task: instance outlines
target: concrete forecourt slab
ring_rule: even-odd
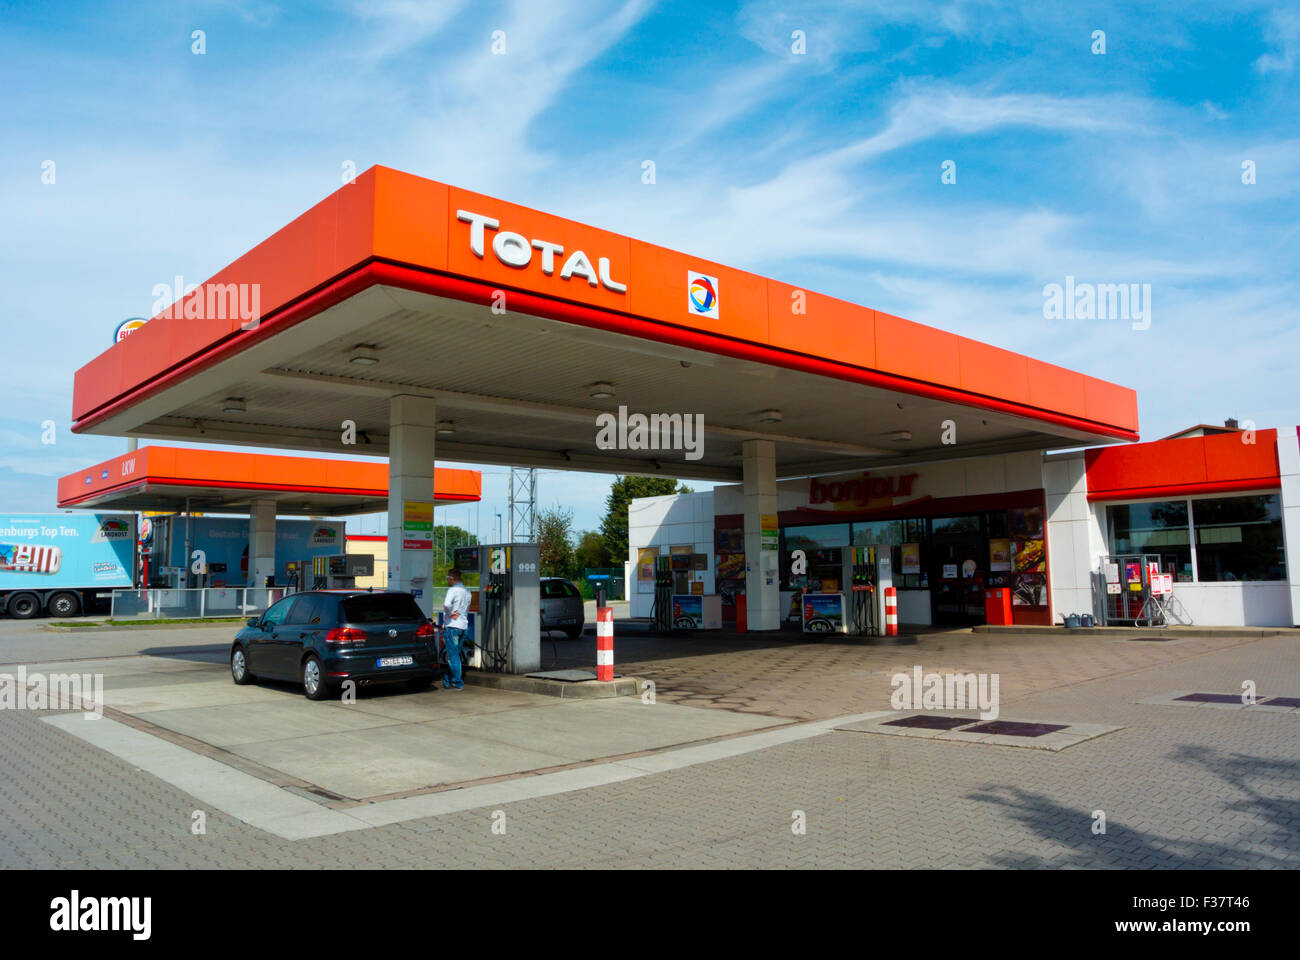
[[[492,783],[334,809],[115,720],[72,713],[45,718],[44,722],[106,751],[251,826],[292,841],[590,788],[735,756],[828,733],[838,725],[874,719],[887,711],[793,725],[769,718],[740,718],[721,712],[678,707],[673,711],[680,719],[692,714],[708,714],[726,719],[726,726],[736,729],[781,725],[774,729],[658,753]],[[611,725],[609,704],[620,701],[592,701],[570,704],[558,709],[585,713],[584,723]],[[624,732],[613,740],[631,747],[632,739]],[[603,708],[603,715],[591,714]]]

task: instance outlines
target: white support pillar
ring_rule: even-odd
[[[751,631],[778,630],[780,626],[779,579],[777,542],[769,540],[770,549],[764,549],[762,521],[765,516],[774,524],[777,513],[777,496],[774,442],[769,440],[745,440],[743,444],[743,491],[746,574],[746,609],[747,629]]]
[[[1300,627],[1300,441],[1295,426],[1277,429],[1277,452],[1281,485],[1281,501],[1284,545],[1290,598],[1292,624]]]
[[[249,560],[247,586],[261,588],[266,581],[266,577],[276,575],[276,502],[272,500],[256,500],[251,504],[250,515]]]
[[[431,539],[420,539],[417,531],[404,531],[404,503],[427,506],[432,523],[433,480],[436,428],[436,407],[434,399],[401,395],[390,399],[388,517],[388,590],[417,592],[417,602],[426,615],[433,616],[431,601],[433,552]],[[415,537],[404,536],[406,532],[415,533]]]

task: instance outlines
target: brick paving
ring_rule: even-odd
[[[1014,702],[1034,692],[1177,662],[1255,641],[1240,637],[1192,638],[1156,642],[1045,634],[1003,635],[955,631],[921,632],[914,646],[875,646],[847,641],[803,642],[796,633],[760,640],[724,633],[703,633],[690,637],[655,637],[636,627],[616,623],[615,650],[616,672],[654,681],[656,696],[670,702],[807,720],[827,718],[889,707],[890,676],[919,664],[928,672],[979,672],[1000,674],[1002,703]],[[595,640],[586,636],[580,640],[556,640],[559,668],[594,665]],[[543,666],[550,669],[553,647],[543,643]]]
[[[285,841],[208,810],[206,836],[191,835],[192,797],[48,726],[26,710],[0,713],[0,865],[8,867],[656,867],[791,868],[900,867],[1295,867],[1300,864],[1300,738],[1290,715],[1161,707],[1135,701],[1171,689],[1233,690],[1252,678],[1263,693],[1300,688],[1300,646],[1290,637],[1141,644],[944,634],[911,648],[853,648],[845,644],[772,644],[741,651],[712,650],[623,663],[621,669],[659,678],[659,695],[679,702],[808,716],[833,716],[877,706],[891,669],[920,663],[928,670],[1002,671],[1005,704],[1015,690],[1017,717],[1115,724],[1125,729],[1058,753],[842,732],[617,784],[505,805],[507,833],[492,834],[492,810],[484,809],[311,840]],[[789,829],[795,809],[807,813],[807,835],[795,836]],[[1096,809],[1107,815],[1106,835],[1091,832]]]

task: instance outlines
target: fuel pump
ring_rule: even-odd
[[[879,637],[885,635],[885,590],[892,585],[892,547],[887,544],[849,547],[844,552],[844,582],[850,584],[847,600],[846,621],[846,632],[853,635]]]
[[[876,635],[880,633],[876,610],[877,576],[876,565],[878,548],[874,546],[854,546],[845,551],[846,574],[844,579],[850,586],[846,624],[848,633],[854,635]]]
[[[481,582],[481,597],[484,619],[481,642],[484,668],[496,672],[504,671],[510,659],[513,636],[513,623],[511,602],[513,582],[510,559],[511,546],[489,547],[487,578]]]
[[[672,600],[674,577],[671,562],[671,556],[660,556],[655,558],[655,570],[654,593],[652,615],[655,632],[669,632],[673,627],[673,613]]]
[[[526,673],[540,668],[540,633],[539,557],[537,544],[501,544],[458,548],[453,556],[468,588],[472,591],[471,576],[477,580],[478,613],[470,618],[473,631],[472,642],[461,647],[466,666],[497,672]]]
[[[357,576],[373,576],[373,555],[353,554],[338,554],[314,557],[311,562],[312,576],[312,589],[347,589],[355,587]]]

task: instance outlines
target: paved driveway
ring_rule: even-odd
[[[795,719],[818,719],[889,707],[890,677],[920,664],[926,672],[998,673],[1002,702],[1012,703],[1035,692],[1060,688],[1157,666],[1181,662],[1256,642],[1251,638],[1182,638],[1166,641],[1138,641],[1051,633],[1011,636],[971,632],[967,630],[922,632],[914,646],[873,646],[846,640],[807,642],[799,634],[753,635],[698,633],[693,637],[653,637],[641,625],[615,622],[615,672],[653,680],[658,698],[669,703],[709,707]],[[580,640],[557,639],[543,645],[543,666],[594,668],[595,639],[586,635]]]
[[[252,825],[26,711],[0,711],[0,864],[8,866],[228,866],[1003,867],[1294,867],[1300,864],[1300,715],[1146,703],[1170,691],[1233,692],[1252,679],[1262,695],[1300,695],[1300,649],[1292,637],[1147,643],[944,635],[910,648],[852,648],[840,643],[800,646],[779,642],[734,652],[697,642],[688,650],[650,650],[635,671],[660,670],[659,706],[681,703],[689,693],[712,712],[731,716],[767,709],[837,716],[879,706],[888,688],[887,672],[898,665],[1003,671],[1006,715],[1112,725],[1122,729],[1057,752],[820,728],[800,738],[772,739],[807,727],[780,726],[719,741],[690,763],[658,763],[703,747],[672,748],[620,763],[645,775],[595,778],[602,765],[573,769],[556,793],[521,789],[546,777],[532,776],[397,801],[411,817],[397,821],[378,816],[384,801],[341,810],[383,825],[294,840]],[[205,683],[180,666],[167,687]],[[206,814],[205,833],[191,831],[195,811]],[[318,796],[313,808],[332,816],[329,801]],[[807,822],[806,833],[791,831],[796,816]],[[752,739],[762,748],[723,749]],[[1098,812],[1106,817],[1106,832],[1097,833]]]

